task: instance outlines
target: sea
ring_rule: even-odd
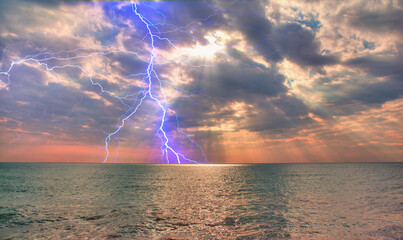
[[[326,164],[260,164],[186,165],[108,164],[63,163],[0,163],[0,239],[186,239],[403,239],[403,163],[348,163]]]

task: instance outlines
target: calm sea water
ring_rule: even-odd
[[[218,165],[155,165],[28,163],[0,163],[0,239],[206,239],[403,239],[403,163],[351,164],[294,164]]]

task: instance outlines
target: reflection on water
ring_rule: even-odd
[[[38,239],[83,238],[106,239],[118,238],[125,239],[273,239],[293,238],[324,239],[369,239],[403,239],[403,175],[403,164],[291,164],[199,166],[187,165],[126,165],[18,163],[0,163],[0,238]]]

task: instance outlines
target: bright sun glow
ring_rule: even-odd
[[[181,54],[183,54],[194,57],[198,57],[208,59],[210,59],[214,57],[216,53],[222,50],[222,46],[218,45],[214,43],[207,45],[201,45],[200,43],[196,43],[198,44],[193,48],[185,48],[181,49]]]

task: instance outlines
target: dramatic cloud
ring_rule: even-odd
[[[334,64],[338,61],[336,57],[332,56],[325,56],[318,53],[320,49],[319,43],[315,42],[315,38],[314,34],[310,31],[304,28],[300,25],[296,23],[290,23],[281,26],[276,29],[275,37],[275,41],[280,50],[283,55],[296,63],[301,66],[321,66],[325,65]]]
[[[402,129],[403,57],[402,51],[403,7],[400,1],[258,1],[147,1],[136,4],[144,22],[136,15],[131,2],[63,1],[0,1],[0,161],[83,161],[103,161],[105,154],[105,138],[117,129],[127,116],[124,128],[110,139],[111,162],[119,149],[118,162],[147,162],[159,153],[161,143],[157,130],[160,125],[161,110],[156,102],[144,97],[143,89],[148,88],[147,71],[153,47],[154,68],[152,74],[154,95],[162,100],[167,109],[165,130],[174,148],[187,153],[190,158],[199,159],[198,143],[212,162],[398,161],[403,157],[401,133]],[[141,103],[135,115],[129,114]],[[155,39],[151,45],[149,31]],[[43,158],[29,156],[34,152]]]

